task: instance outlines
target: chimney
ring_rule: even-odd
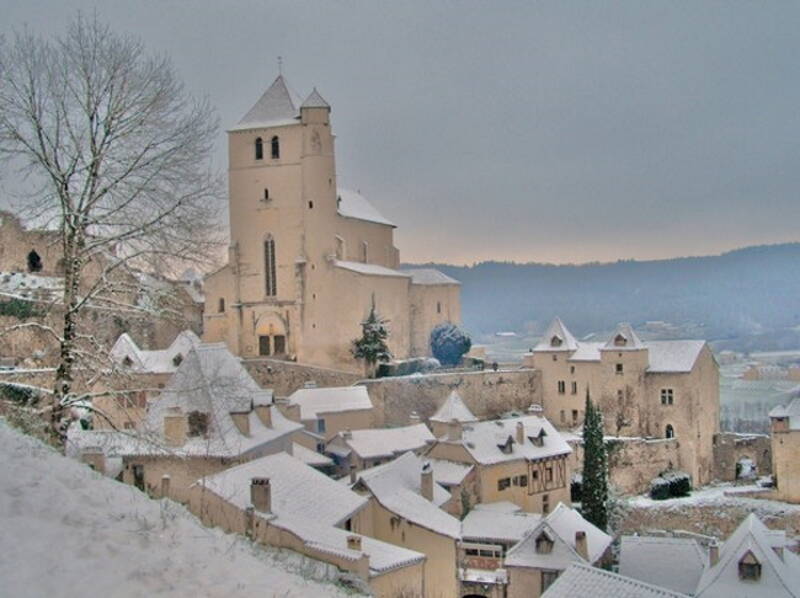
[[[261,405],[256,405],[254,409],[259,419],[264,426],[271,428],[272,426],[272,416],[271,411],[272,405],[266,404]]]
[[[249,411],[241,411],[239,412],[231,412],[229,413],[237,428],[240,433],[245,436],[250,436],[250,432]]]
[[[95,471],[101,474],[105,474],[105,455],[100,447],[87,447],[82,453],[81,460]]]
[[[357,473],[357,468],[355,464],[350,464],[349,477],[350,475],[350,481],[351,485],[356,483],[358,478]]]
[[[271,513],[271,488],[270,479],[266,477],[255,477],[251,479],[251,502],[255,510],[264,513]]]
[[[523,422],[519,421],[516,424],[516,442],[521,445],[524,444],[525,436],[525,431]]]
[[[709,564],[712,568],[719,560],[719,546],[718,542],[714,541],[709,545]]]
[[[434,497],[433,472],[430,462],[426,461],[423,465],[421,471],[421,476],[420,491],[422,496],[427,500],[432,502]]]
[[[585,531],[575,531],[575,547],[576,551],[585,561],[589,561],[588,547],[587,542],[586,535]]]
[[[342,438],[345,440],[351,440],[352,438],[352,433],[350,429],[351,428],[346,428],[342,433]]]
[[[416,411],[412,411],[409,416],[409,424],[412,425],[416,425],[420,423],[421,419],[419,415]]]
[[[171,480],[170,475],[164,474],[161,479],[161,498],[168,498],[170,494],[170,486]]]
[[[164,417],[164,436],[167,444],[172,447],[176,447],[183,446],[186,441],[188,433],[188,419],[186,415],[181,412],[179,407],[170,407]]]
[[[455,441],[460,441],[462,438],[462,429],[461,424],[455,417],[448,424],[448,440]]]
[[[362,540],[360,536],[354,535],[347,535],[347,548],[351,550],[358,551],[360,552],[362,549]]]

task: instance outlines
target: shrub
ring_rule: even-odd
[[[0,316],[10,316],[22,320],[42,315],[41,311],[34,303],[21,299],[15,298],[10,300],[0,302]]]
[[[661,473],[658,477],[651,481],[649,494],[652,499],[657,500],[665,500],[669,498],[683,497],[689,495],[692,489],[691,478],[688,473],[677,471],[669,471]]]
[[[471,339],[467,332],[458,326],[451,323],[448,322],[437,325],[432,331],[430,337],[430,345],[433,356],[437,359],[444,365],[457,365],[460,361],[463,355],[469,351],[472,345]]]

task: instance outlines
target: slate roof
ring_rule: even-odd
[[[478,420],[466,405],[457,391],[453,390],[445,401],[434,414],[429,419],[429,421],[449,423],[454,419],[462,423],[466,423],[477,422]]]
[[[720,549],[718,562],[706,570],[701,578],[694,595],[700,598],[732,598],[738,596],[746,596],[750,598],[768,597],[773,598],[789,597],[794,598],[800,597],[800,557],[785,548],[786,544],[785,533],[769,530],[752,512],[725,542]],[[738,563],[749,551],[761,565],[761,575],[759,581],[741,581],[739,577]],[[779,556],[773,548],[782,548],[783,556]]]
[[[603,348],[617,351],[630,350],[640,350],[645,348],[644,344],[639,338],[629,323],[620,323]]]
[[[455,539],[460,538],[460,521],[438,507],[450,499],[450,494],[435,482],[433,486],[433,501],[429,501],[421,495],[421,471],[426,460],[419,457],[411,452],[407,452],[391,462],[359,472],[357,486],[365,486],[378,502],[388,510],[420,526]]]
[[[621,541],[619,559],[619,573],[632,578],[683,593],[692,594],[696,587],[708,561],[708,554],[695,539],[687,538],[657,537],[647,536],[622,536]]]
[[[371,410],[373,406],[365,386],[314,388],[304,388],[296,391],[288,398],[289,404],[299,405],[301,420],[309,420],[316,419],[320,414],[362,410]]]
[[[535,460],[569,454],[572,450],[561,435],[545,417],[535,415],[479,422],[465,425],[462,428],[462,444],[476,462],[486,465],[521,459]],[[520,445],[516,440],[517,423],[522,423],[524,431],[524,442]],[[540,432],[544,432],[543,446],[536,446],[529,438],[539,436]],[[510,440],[511,452],[503,452],[500,447]]]
[[[337,435],[350,449],[363,459],[370,459],[392,457],[405,452],[421,449],[429,442],[435,439],[425,424],[421,423],[404,427],[365,429],[349,431],[351,438],[344,438],[345,433],[341,432]]]
[[[158,374],[175,372],[178,367],[175,363],[175,358],[180,355],[182,359],[186,357],[191,349],[202,344],[200,339],[192,330],[184,330],[178,334],[168,348],[161,350],[150,350],[140,349],[136,342],[126,333],[121,334],[110,351],[110,357],[116,364],[123,365],[126,358],[130,359],[131,365],[127,368],[138,373],[147,373]]]
[[[598,568],[583,564],[576,563],[568,567],[548,589],[542,594],[542,598],[571,598],[587,596],[594,598],[688,598],[686,595],[655,586]]]
[[[352,190],[342,189],[337,189],[338,211],[338,215],[348,218],[352,218],[389,226],[396,227],[396,225],[386,218],[361,194]]]
[[[410,275],[412,279],[412,284],[423,285],[461,285],[459,281],[445,274],[438,270],[431,268],[406,268],[399,270],[403,273]]]
[[[286,125],[298,123],[298,114],[295,103],[282,75],[279,75],[259,99],[231,131]]]

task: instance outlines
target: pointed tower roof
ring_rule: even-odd
[[[630,324],[626,323],[620,323],[617,328],[603,348],[609,350],[637,350],[646,349],[646,347],[636,334]]]
[[[272,84],[232,130],[237,130],[297,123],[298,113],[290,92],[282,75],[279,75]]]
[[[433,416],[429,417],[429,421],[448,423],[455,419],[461,423],[477,422],[478,420],[465,404],[459,394],[454,389],[450,394],[446,400]]]
[[[539,342],[534,349],[534,351],[574,351],[578,349],[578,344],[576,340],[563,323],[558,316],[551,323]]]
[[[315,87],[311,93],[302,104],[300,108],[326,108],[330,109],[330,105],[324,100]]]

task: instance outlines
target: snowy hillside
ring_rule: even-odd
[[[93,473],[88,467],[64,457],[30,437],[22,435],[0,419],[0,594],[17,598],[47,596],[85,598],[94,596],[115,597],[161,596],[192,597],[348,596],[334,585],[307,581],[307,571],[289,565],[286,556],[252,547],[247,541],[204,527],[182,507],[169,501],[153,501],[133,488]]]

